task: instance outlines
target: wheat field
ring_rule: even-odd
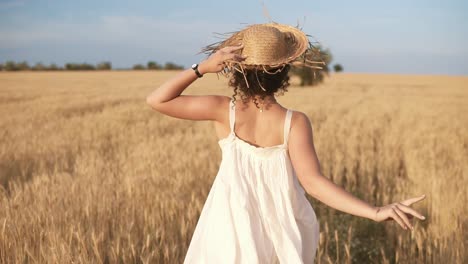
[[[221,156],[212,122],[174,119],[151,110],[145,101],[146,95],[177,72],[135,71],[105,71],[101,72],[34,72],[0,73],[0,263],[182,263],[200,212],[217,171]],[[316,263],[462,263],[468,259],[468,194],[468,77],[352,74],[334,74],[320,86],[304,88],[296,86],[296,81],[278,100],[283,106],[307,113],[312,123],[316,148],[324,175],[354,194],[373,204],[380,205],[423,194],[428,195],[425,200],[414,206],[427,217],[425,221],[416,221],[414,232],[404,231],[394,222],[376,223],[336,211],[309,197],[320,223],[320,242]],[[209,75],[196,81],[183,94],[232,94],[224,79]]]

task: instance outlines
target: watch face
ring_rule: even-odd
[[[192,67],[192,69],[194,69],[199,65],[196,64],[194,64],[190,67]]]

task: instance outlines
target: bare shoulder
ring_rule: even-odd
[[[215,97],[219,105],[219,106],[227,108],[229,106],[230,102],[232,99],[230,97],[222,95],[213,95],[213,97]]]
[[[205,96],[199,96],[199,98],[206,98],[206,101],[204,102],[208,103],[208,100],[212,102],[212,104],[214,104],[220,106],[228,106],[231,99],[230,97],[222,95],[207,95]]]
[[[290,133],[299,134],[308,134],[312,132],[312,127],[311,122],[308,116],[304,113],[299,111],[293,110],[291,120],[291,124]]]
[[[291,152],[300,152],[304,151],[304,148],[313,148],[313,143],[312,126],[311,122],[309,118],[305,113],[298,111],[293,111],[291,122],[291,126],[289,134],[289,139],[288,146]]]
[[[230,101],[232,100],[230,97],[222,95],[216,95],[212,97],[216,97],[215,101],[217,102],[214,106],[213,104],[214,109],[217,113],[217,118],[213,121],[217,121],[224,124],[229,116],[229,109]]]

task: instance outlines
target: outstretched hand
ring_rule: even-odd
[[[413,216],[423,220],[426,218],[409,206],[424,199],[425,195],[421,196],[412,198],[399,202],[394,203],[384,206],[377,208],[376,214],[374,220],[378,222],[389,220],[394,220],[405,230],[409,229],[413,230],[413,226],[409,220],[414,217]]]
[[[206,60],[200,63],[199,70],[201,74],[208,73],[216,73],[222,71],[226,65],[225,66],[225,62],[229,60],[233,60],[242,61],[248,57],[242,55],[236,54],[235,51],[243,48],[243,44],[236,46],[231,46],[225,47],[217,51],[213,54]]]

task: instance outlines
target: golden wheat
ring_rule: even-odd
[[[212,124],[170,118],[153,111],[145,103],[145,96],[176,72],[56,72],[22,73],[0,73],[0,258],[0,263],[182,263],[200,212],[217,171],[221,156]],[[468,176],[468,77],[339,74],[330,77],[323,85],[311,88],[290,87],[288,92],[277,99],[286,107],[305,112],[310,117],[314,131],[314,138],[323,173],[359,197],[378,205],[425,193],[427,199],[415,207],[428,217],[424,222],[416,222],[414,232],[404,231],[393,222],[375,223],[335,211],[309,197],[319,219],[321,231],[317,263],[461,263],[467,258],[468,222],[466,213]],[[186,90],[185,94],[232,94],[225,82],[214,75],[199,80]]]

